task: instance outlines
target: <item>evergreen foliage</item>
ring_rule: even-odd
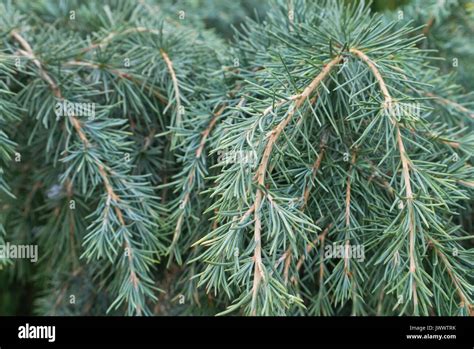
[[[284,315],[473,315],[473,277],[472,218],[474,179],[472,156],[474,151],[472,86],[472,44],[468,45],[473,21],[473,7],[461,0],[426,6],[415,0],[392,13],[372,14],[368,3],[343,1],[275,0],[256,7],[252,2],[174,1],[78,1],[42,0],[34,3],[6,0],[0,6],[0,244],[38,244],[40,261],[0,259],[0,282],[8,289],[22,287],[34,294],[34,312],[43,315],[122,315],[195,314]],[[223,23],[236,23],[233,41],[224,40]],[[7,295],[0,302],[14,303]]]

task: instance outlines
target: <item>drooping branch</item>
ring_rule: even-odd
[[[168,266],[171,261],[173,256],[173,250],[176,245],[181,234],[182,228],[183,223],[185,218],[185,207],[189,203],[191,194],[191,190],[194,185],[196,170],[191,170],[187,178],[187,185],[188,189],[185,194],[181,202],[180,207],[182,211],[179,216],[175,227],[172,242],[170,248],[170,256]],[[195,161],[201,158],[204,149],[207,141],[219,118],[220,118],[226,107],[225,105],[222,105],[214,114],[205,130],[202,133],[201,139],[198,147],[195,152]]]
[[[176,124],[180,126],[181,120],[181,97],[180,93],[179,84],[176,73],[173,66],[173,63],[167,53],[162,49],[160,49],[160,52],[166,64],[170,74],[172,80],[174,92],[175,94],[175,100],[177,113],[177,117]]]
[[[122,79],[131,81],[138,84],[141,84],[148,90],[153,93],[154,96],[158,98],[162,103],[167,104],[169,100],[158,91],[148,84],[143,84],[134,76],[130,74],[117,69],[107,69],[108,72]],[[100,70],[103,69],[100,65],[91,62],[85,61],[71,60],[73,61],[66,62],[64,66],[72,66],[87,67],[87,68]]]
[[[306,186],[303,195],[303,201],[300,210],[304,210],[307,206],[312,187],[312,184],[315,180],[317,174],[320,168],[326,150],[328,138],[326,133],[324,133],[319,147],[320,151],[313,164],[312,169],[311,179]],[[291,250],[291,246],[285,251],[284,256],[285,263],[284,270],[284,277],[285,283],[287,283],[289,271],[292,255]],[[308,244],[307,248],[308,252],[312,249],[312,244]],[[315,99],[312,99],[310,103],[314,103]],[[297,264],[300,265],[300,260],[302,264],[302,260],[300,259]],[[296,280],[296,278],[292,277],[292,280]],[[297,266],[297,272],[299,269]],[[297,121],[300,122],[301,119]]]
[[[450,106],[459,111],[466,114],[471,118],[474,119],[474,112],[470,110],[462,105],[449,99],[436,95],[430,92],[426,92],[426,96],[433,98],[434,100],[435,101],[441,104],[446,106]]]
[[[390,120],[395,128],[398,148],[402,165],[402,174],[405,188],[406,198],[408,208],[409,222],[409,238],[410,272],[413,276],[416,270],[415,249],[415,221],[413,203],[413,193],[411,185],[410,172],[410,161],[407,156],[404,143],[402,137],[399,123],[393,114],[393,100],[389,92],[385,82],[379,70],[374,62],[364,53],[357,49],[353,48],[349,50],[352,53],[364,62],[372,72],[376,79],[382,92],[384,99],[384,110],[389,113]],[[417,304],[417,299],[416,282],[413,280],[413,293],[415,307]]]
[[[324,134],[320,146],[320,153],[317,157],[312,167],[312,175],[311,180],[306,187],[304,191],[302,208],[306,207],[308,202],[312,186],[312,181],[313,183],[319,170],[323,159],[325,154],[327,143],[327,136],[328,135]]]
[[[254,270],[254,278],[252,294],[252,301],[253,307],[252,314],[256,316],[256,303],[258,291],[261,281],[264,277],[263,266],[261,251],[261,220],[260,213],[261,205],[264,193],[261,188],[265,186],[265,178],[270,157],[274,146],[280,135],[292,119],[296,112],[313,92],[318,88],[321,83],[329,74],[336,65],[342,60],[342,56],[337,56],[328,63],[310,84],[304,90],[300,95],[296,96],[294,103],[290,107],[288,114],[271,132],[264,150],[263,156],[257,169],[256,179],[258,187],[256,191],[255,202],[255,216],[254,239],[255,243],[254,256],[255,269]]]
[[[437,245],[437,241],[429,236],[426,236],[427,240],[427,244],[434,249],[434,250],[438,255],[441,259],[446,267],[446,270],[453,283],[460,298],[461,302],[461,307],[465,305],[472,313],[474,311],[473,306],[469,301],[467,296],[464,293],[460,285],[460,282],[457,276],[452,272],[452,268],[451,264],[447,258],[445,254],[442,253],[440,249],[436,247]],[[384,180],[383,182],[383,186],[391,197],[395,197],[395,191],[393,187],[388,182]],[[377,170],[372,162],[368,161],[374,169]]]
[[[318,243],[323,244],[327,235],[332,227],[333,227],[333,223],[330,223],[318,237],[311,243],[313,244],[308,244],[306,248],[306,255],[310,255],[309,254]],[[297,272],[299,272],[306,258],[303,254],[298,261],[296,267]],[[322,253],[320,263],[321,263],[320,270],[320,278],[322,278],[323,268]],[[295,285],[297,280],[295,276],[294,275],[291,279],[291,280]],[[322,284],[322,282],[319,283]]]
[[[453,273],[451,264],[445,254],[441,252],[439,248],[436,247],[436,242],[434,239],[430,238],[431,245],[446,267],[446,270],[454,285],[461,301],[460,308],[466,306],[470,313],[473,313],[470,315],[474,315],[474,309],[468,298],[464,293],[460,284],[460,282],[456,274]]]
[[[83,49],[82,52],[88,52],[94,49],[103,48],[109,44],[114,38],[120,35],[126,35],[132,33],[152,33],[158,35],[162,33],[156,29],[152,29],[144,27],[135,27],[133,28],[129,28],[125,30],[120,32],[114,31],[110,32],[105,38]]]
[[[24,50],[20,50],[19,52],[26,57],[32,60],[32,61],[37,67],[39,71],[41,77],[45,80],[52,90],[54,94],[57,98],[61,98],[61,93],[57,85],[43,67],[42,63],[36,58],[32,49],[29,43],[14,29],[11,33],[12,37],[22,46]]]
[[[33,63],[38,67],[39,73],[41,77],[49,86],[52,91],[54,96],[62,101],[64,99],[60,89],[56,83],[51,77],[43,66],[43,65],[35,55],[30,45],[17,31],[13,30],[11,33],[12,37],[23,47],[23,50],[18,50],[22,55],[32,60]],[[79,137],[87,148],[89,146],[89,142],[82,129],[82,127],[78,119],[73,115],[68,115],[71,123],[75,129]]]
[[[47,83],[53,92],[54,96],[63,101],[63,95],[59,87],[48,73],[41,62],[36,57],[29,43],[16,31],[12,31],[11,36],[25,49],[20,51],[27,57],[32,60],[37,67],[41,76]],[[106,192],[109,198],[115,202],[119,202],[120,198],[113,189],[109,175],[107,172],[111,172],[111,170],[103,164],[96,161],[95,163],[97,167],[104,184]],[[85,148],[90,147],[90,143],[86,135],[83,130],[80,122],[74,114],[68,114],[69,119],[82,142]],[[128,239],[124,239],[124,246],[128,253],[128,257],[130,265],[132,264],[132,253],[131,246]],[[126,226],[123,213],[118,206],[114,206],[115,211],[122,226]],[[130,277],[135,289],[138,289],[139,280],[131,266]],[[141,309],[137,305],[137,313],[141,315]]]
[[[60,89],[51,77],[43,66],[41,62],[37,59],[29,43],[16,31],[12,31],[12,36],[18,41],[25,51],[19,51],[24,53],[24,55],[32,60],[37,67],[41,76],[47,83],[50,87],[55,97],[61,100],[65,99],[64,98]],[[83,130],[80,122],[75,115],[68,113],[68,116],[70,121],[84,145],[87,149],[90,145],[90,143],[88,139]],[[101,164],[97,162],[97,167],[102,178],[103,178],[107,193],[111,196],[111,198],[117,201],[119,198],[113,191],[110,185],[110,181],[106,172],[105,167]]]
[[[351,208],[351,188],[353,168],[355,164],[356,158],[356,152],[352,153],[352,157],[350,165],[346,182],[346,188],[345,209],[345,213],[344,215],[345,219],[346,237],[344,259],[344,268],[346,275],[352,276],[349,270],[349,257],[350,241],[348,232],[350,228]]]

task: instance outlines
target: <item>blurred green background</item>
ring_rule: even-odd
[[[182,10],[194,18],[197,18],[203,22],[206,28],[213,28],[221,35],[227,38],[231,38],[233,34],[232,26],[238,27],[239,23],[243,21],[246,16],[254,17],[258,16],[262,18],[265,16],[265,8],[270,0],[166,0],[176,13]],[[402,5],[407,4],[410,0],[376,0],[372,2],[372,9],[375,11],[393,10]],[[360,1],[358,0],[344,0],[347,2]]]

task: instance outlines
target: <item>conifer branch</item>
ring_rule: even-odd
[[[356,153],[354,150],[351,160],[347,178],[346,181],[346,187],[345,210],[345,227],[348,232],[350,228],[351,208],[351,185],[353,168],[355,164],[356,160]],[[349,258],[350,240],[347,236],[345,243],[344,266],[345,273],[350,277],[352,276],[349,270]],[[347,232],[346,234],[348,237],[349,235]]]
[[[312,244],[308,244],[306,248],[306,255],[309,255],[313,248],[319,244],[323,244],[325,240],[327,235],[333,226],[332,222],[328,227],[326,227],[322,233],[317,236],[319,237],[314,240],[313,240]],[[303,265],[305,259],[306,259],[305,255],[302,255],[298,261],[296,265],[296,272],[300,271],[300,270]],[[322,285],[323,269],[323,255],[321,252],[320,258],[321,256],[320,275],[320,285]],[[295,276],[294,275],[291,280],[295,284],[297,280]]]
[[[277,0],[261,5],[258,16],[245,18],[240,1],[231,3],[187,1],[186,20],[175,20],[178,6],[170,1],[141,0],[52,6],[54,0],[41,0],[32,8],[9,1],[0,8],[0,108],[0,241],[24,241],[40,245],[41,261],[33,268],[9,259],[0,263],[10,277],[32,284],[35,292],[35,314],[96,315],[236,314],[273,316],[300,315],[473,315],[471,199],[474,187],[472,119],[472,70],[470,66],[472,19],[464,1],[442,4],[432,0],[413,0],[403,8],[403,20],[390,12],[373,13],[365,2],[289,0]],[[208,14],[232,14],[225,22],[239,17],[232,42],[221,37],[222,30],[208,30]],[[76,294],[77,304],[69,304],[66,294]],[[71,9],[78,15],[73,21],[67,14]]]
[[[91,62],[85,61],[71,60],[73,61],[66,62],[64,66],[74,66],[85,67],[93,69],[100,70],[104,68],[97,64]],[[140,80],[128,73],[122,71],[118,69],[109,69],[108,67],[107,71],[120,78],[131,81],[140,85]],[[146,89],[153,93],[153,95],[159,99],[161,103],[167,104],[168,102],[167,98],[162,94],[154,88],[148,84],[142,84]]]
[[[112,185],[110,175],[113,171],[94,157],[94,163],[102,180],[108,197],[106,206],[105,219],[107,222],[110,202],[116,203],[114,210],[122,227],[127,230],[123,212],[117,204],[122,200],[116,193]],[[61,90],[44,68],[43,65],[35,56],[31,46],[18,32],[12,31],[13,38],[18,41],[25,51],[20,50],[24,55],[32,60],[39,70],[41,76],[47,83],[51,89],[55,97],[60,100],[64,100]],[[129,279],[132,284],[135,291],[138,292],[140,281],[134,269],[133,254],[133,250],[128,236],[124,234],[124,247],[127,252],[127,258],[129,265]],[[79,120],[75,115],[68,113],[68,118],[73,126],[85,149],[89,148],[92,146],[83,129]],[[142,309],[141,304],[132,304],[138,315],[142,315]]]
[[[327,136],[328,135],[324,134],[320,146],[320,154],[317,156],[315,161],[312,167],[312,177],[305,189],[303,197],[303,205],[302,203],[303,208],[307,206],[311,190],[311,184],[315,179],[320,168],[326,150],[327,142]]]
[[[180,203],[180,213],[175,226],[172,241],[170,247],[170,255],[168,264],[169,266],[173,258],[175,249],[182,231],[182,226],[184,221],[186,217],[186,206],[188,206],[195,184],[196,169],[191,168],[187,176],[186,181],[187,185],[187,189]],[[214,114],[204,131],[202,131],[200,141],[195,153],[194,161],[198,161],[202,158],[204,149],[207,141],[211,133],[226,107],[225,105],[222,105]]]
[[[306,186],[304,191],[302,205],[300,209],[303,210],[306,208],[311,191],[312,184],[315,180],[317,174],[320,168],[326,150],[327,144],[328,139],[327,134],[323,134],[323,136],[319,148],[320,152],[315,161],[312,167],[312,172],[311,179]],[[285,283],[287,282],[292,255],[291,248],[288,248],[282,257],[285,261],[284,274]],[[296,270],[298,271],[301,267],[304,260],[304,256],[301,256],[297,264]],[[306,248],[308,254],[312,250],[312,245],[308,244]],[[319,238],[313,241],[313,245],[314,245]],[[292,277],[293,282],[296,282],[296,278]],[[310,102],[313,104],[315,100],[314,99]]]
[[[114,31],[110,32],[106,37],[98,42],[91,45],[83,49],[82,52],[88,52],[95,49],[102,49],[109,44],[115,38],[120,35],[126,35],[132,33],[152,33],[158,35],[162,34],[161,33],[160,31],[144,27],[132,27],[134,28],[129,28],[124,30],[120,32]]]
[[[18,41],[25,51],[21,50],[20,51],[24,56],[32,60],[39,70],[40,75],[47,83],[51,89],[55,97],[61,100],[64,99],[62,95],[61,90],[44,68],[42,64],[35,56],[31,46],[16,30],[10,32],[14,39]],[[89,147],[89,142],[83,131],[80,123],[78,119],[73,115],[68,115],[70,120],[78,135],[86,147]]]
[[[31,59],[35,64],[38,68],[43,79],[47,82],[54,94],[56,98],[60,99],[60,100],[64,99],[61,92],[60,88],[58,86],[46,71],[40,61],[36,58],[32,49],[29,43],[16,31],[12,31],[12,35],[20,44],[25,50],[24,52],[25,56]],[[109,196],[115,201],[119,201],[119,197],[115,194],[110,184],[109,178],[102,164],[98,163],[97,164],[98,169],[103,179],[106,190]],[[70,120],[79,137],[84,144],[86,148],[90,147],[90,143],[82,129],[81,125],[78,119],[73,115],[68,115]],[[119,217],[121,218],[121,222],[123,222],[123,217],[120,212]],[[116,207],[117,211],[119,209]]]
[[[11,33],[12,37],[22,46],[24,50],[20,50],[20,52],[24,56],[32,60],[39,70],[41,77],[47,82],[54,94],[58,98],[62,98],[61,93],[57,85],[54,81],[49,75],[43,67],[41,63],[35,56],[31,46],[15,29]]]
[[[160,49],[160,52],[167,66],[172,80],[175,97],[175,101],[177,113],[177,117],[175,122],[177,126],[181,125],[181,98],[178,79],[177,78],[176,73],[173,66],[173,63],[166,52],[162,49]]]
[[[462,105],[449,99],[436,95],[430,92],[426,92],[427,96],[432,98],[437,102],[441,104],[446,106],[450,106],[459,111],[466,114],[471,118],[474,119],[474,112],[470,110]]]
[[[300,95],[295,98],[294,106],[290,110],[287,115],[270,134],[264,150],[263,155],[257,170],[257,176],[256,180],[259,187],[256,192],[255,201],[255,219],[254,238],[255,244],[254,261],[255,265],[253,289],[252,293],[253,305],[253,315],[257,315],[255,305],[259,287],[262,279],[265,279],[261,251],[261,220],[259,212],[264,194],[261,188],[265,187],[265,179],[268,163],[274,146],[278,138],[293,117],[296,112],[303,104],[306,100],[316,89],[332,70],[342,60],[342,56],[337,56],[330,61]]]
[[[399,123],[393,115],[393,101],[383,78],[379,70],[373,61],[365,54],[361,51],[353,48],[350,51],[367,64],[370,69],[373,73],[379,85],[384,97],[384,110],[390,113],[389,115],[391,123],[395,126],[396,136],[402,167],[402,171],[405,188],[406,198],[408,208],[409,222],[409,237],[410,273],[413,275],[416,269],[415,252],[415,228],[413,202],[413,193],[411,185],[410,172],[410,162],[407,155],[402,137]],[[417,304],[417,300],[416,281],[413,281],[413,294],[415,307]]]
[[[464,293],[460,284],[458,276],[453,272],[453,268],[449,261],[444,253],[442,253],[438,247],[436,247],[437,242],[430,237],[429,242],[431,242],[431,246],[435,251],[436,253],[441,259],[446,268],[446,270],[454,285],[461,301],[460,308],[467,307],[471,313],[471,316],[473,311],[473,307],[468,298]]]

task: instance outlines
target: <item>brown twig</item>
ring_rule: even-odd
[[[172,80],[175,95],[175,99],[177,112],[177,118],[176,123],[180,125],[181,115],[181,100],[179,87],[179,83],[173,65],[173,63],[166,52],[162,49],[160,49],[160,52],[166,64]]]
[[[327,144],[327,136],[328,135],[324,134],[321,141],[320,146],[320,152],[315,161],[312,167],[312,174],[311,181],[309,181],[304,191],[303,198],[303,202],[301,206],[300,210],[304,210],[307,205],[309,199],[310,191],[311,193],[312,182],[314,182],[317,174],[320,168],[325,152]],[[284,254],[285,258],[284,277],[285,283],[287,283],[288,279],[290,264],[292,256],[291,250],[290,246]],[[311,102],[312,104],[315,100],[313,98]],[[297,121],[300,122],[301,119]],[[292,280],[295,278],[293,276]]]
[[[111,32],[103,39],[99,42],[93,44],[83,49],[82,52],[88,52],[94,49],[101,48],[102,48],[110,43],[116,36],[120,35],[124,35],[132,33],[147,33],[160,34],[160,31],[154,29],[150,29],[145,27],[137,27],[133,28],[129,28],[121,32],[117,32],[115,31]]]
[[[40,61],[35,56],[31,46],[29,44],[17,31],[12,31],[11,34],[14,39],[25,49],[20,51],[23,55],[32,60],[37,67],[43,80],[45,80],[52,90],[55,97],[62,100],[64,99],[60,89],[45,69]],[[106,191],[109,197],[117,202],[121,199],[115,193],[111,185],[110,180],[104,165],[97,163],[99,171],[104,183]],[[80,121],[73,115],[68,115],[70,121],[82,142],[86,148],[90,146],[90,143],[83,130]],[[133,269],[131,272],[130,278],[136,290],[137,289],[139,281]],[[125,227],[125,222],[121,211],[118,206],[114,206],[115,210],[121,224]],[[131,249],[127,240],[125,246],[129,252],[129,261],[131,257]],[[138,307],[136,312],[141,313],[141,309]]]
[[[293,117],[296,112],[316,89],[332,70],[342,59],[340,55],[330,61],[315,78],[304,90],[300,95],[294,97],[295,101],[290,108],[287,117],[280,122],[275,129],[271,131],[260,163],[257,169],[256,180],[259,187],[256,192],[255,203],[255,218],[254,239],[255,243],[254,256],[255,269],[254,270],[254,279],[252,293],[252,303],[256,305],[257,295],[261,280],[265,278],[263,270],[263,265],[261,253],[261,227],[260,208],[264,194],[261,188],[265,186],[265,179],[268,163],[274,146],[278,138]],[[256,315],[256,308],[254,307],[251,314]]]
[[[352,153],[352,157],[346,182],[346,188],[345,211],[345,224],[347,231],[350,227],[350,225],[351,207],[350,209],[351,201],[351,181],[353,169],[356,159],[356,152]],[[348,237],[347,238],[345,244],[344,264],[344,268],[346,275],[352,276],[349,270],[349,253],[350,241]]]
[[[406,197],[409,213],[409,236],[410,272],[413,276],[416,269],[415,252],[415,231],[413,201],[413,193],[411,185],[410,172],[410,162],[407,156],[401,133],[400,126],[397,120],[392,114],[392,110],[393,100],[379,70],[375,64],[366,54],[359,50],[353,48],[349,50],[366,64],[367,64],[377,81],[384,97],[384,110],[389,111],[390,119],[396,130],[396,137],[402,165],[402,174],[405,187]],[[416,282],[413,281],[413,294],[415,307],[417,304]]]
[[[459,280],[457,276],[449,269],[451,266],[445,255],[438,250],[440,249],[435,248],[436,253],[440,256],[447,268],[446,269],[448,274],[452,280],[455,286],[459,296],[461,300],[461,302],[460,306],[462,307],[465,305],[470,309],[471,309],[471,305],[469,301],[461,289]]]
[[[474,119],[474,112],[468,109],[462,105],[458,103],[443,97],[434,94],[430,92],[425,92],[426,96],[433,98],[436,101],[443,105],[450,106],[459,111],[467,114],[469,117]]]
[[[446,269],[456,288],[456,290],[461,300],[461,306],[466,305],[471,312],[471,316],[474,309],[469,302],[468,299],[462,291],[459,280],[454,273],[450,270],[451,265],[444,254],[436,247],[436,241],[428,236],[428,243],[435,251],[441,258],[443,262],[447,267]],[[395,191],[388,182],[384,182],[386,183],[385,188],[391,196],[395,196]]]
[[[66,66],[78,66],[85,67],[93,69],[101,70],[101,66],[92,62],[84,61],[73,60],[65,63]],[[131,81],[135,83],[140,84],[141,82],[136,78],[130,74],[129,74],[117,69],[107,69],[107,71],[123,79]],[[158,98],[162,103],[167,104],[168,102],[167,98],[160,93],[160,92],[156,90],[151,86],[147,84],[141,85],[149,91],[152,92],[154,96]]]
[[[452,281],[461,300],[460,307],[466,306],[471,314],[471,316],[474,309],[470,303],[468,298],[464,293],[460,284],[460,282],[456,274],[451,271],[452,267],[450,263],[445,254],[440,251],[436,246],[434,239],[429,238],[431,242],[431,246],[442,260],[446,267],[446,270]]]
[[[58,86],[44,68],[41,62],[36,58],[32,49],[28,42],[15,30],[11,32],[12,37],[22,46],[24,50],[18,50],[22,55],[32,60],[32,61],[37,67],[42,78],[50,87],[53,92],[54,96],[59,99],[64,99],[60,90]],[[69,115],[69,118],[78,135],[85,145],[85,146],[89,146],[89,143],[83,131],[79,121],[74,115]]]
[[[313,244],[308,244],[306,248],[306,254],[309,254],[315,246],[319,243],[323,244],[326,237],[333,225],[333,223],[330,223],[325,229],[312,243]],[[303,254],[298,261],[296,267],[297,272],[300,270],[306,258]],[[292,283],[296,283],[297,279],[294,275],[291,279]],[[321,269],[319,273],[322,273]]]
[[[312,167],[312,175],[311,180],[306,187],[304,192],[303,199],[303,208],[306,207],[309,197],[312,185],[310,184],[314,181],[319,170],[323,159],[325,154],[327,143],[327,137],[323,135],[323,138],[320,145],[320,153],[317,157]]]
[[[201,134],[202,136],[198,147],[195,152],[195,159],[201,158],[204,148],[206,144],[207,140],[226,107],[225,105],[222,105],[214,114],[211,120],[205,130]],[[185,216],[184,208],[188,203],[190,199],[191,191],[188,189],[180,205],[182,211],[177,221],[175,228],[171,245],[170,250],[175,246],[180,236]],[[187,181],[188,188],[191,188],[194,184],[195,175],[195,171],[191,171],[188,176]],[[171,258],[168,260],[171,261]]]
[[[435,22],[435,17],[433,16],[431,17],[430,17],[422,32],[424,36],[427,36],[429,32],[433,26]]]

